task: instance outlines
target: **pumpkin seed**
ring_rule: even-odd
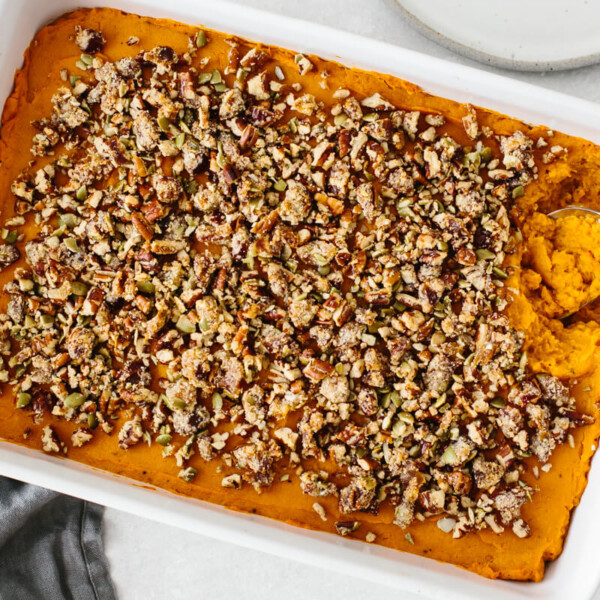
[[[496,254],[491,251],[487,249],[478,249],[475,251],[478,258],[478,259],[483,260],[492,260],[496,258]]]
[[[85,200],[87,197],[87,189],[85,185],[83,185],[77,190],[76,194],[76,198],[81,201]]]
[[[524,194],[524,186],[522,185],[518,185],[520,186],[515,187],[512,192],[512,197],[513,199],[517,199],[523,196]]]
[[[45,327],[49,327],[53,325],[54,321],[55,320],[53,316],[49,315],[43,315],[40,317],[41,325]]]
[[[453,464],[456,462],[457,458],[456,452],[452,446],[449,446],[444,452],[439,460],[444,464]]]
[[[273,184],[273,187],[276,191],[281,192],[285,190],[287,186],[286,180],[280,179],[278,181]]]
[[[98,426],[98,420],[95,413],[89,413],[88,416],[88,427],[93,430],[97,428]]]
[[[70,228],[74,227],[78,224],[78,220],[75,214],[69,213],[65,213],[67,214],[60,215],[58,221],[59,228],[66,228],[64,227]]]
[[[76,239],[74,238],[67,238],[63,240],[64,246],[72,252],[76,253],[80,252],[80,248],[79,247]]]
[[[201,85],[205,84],[210,82],[212,77],[212,73],[200,73],[198,76],[198,83]]]
[[[486,163],[490,161],[493,155],[492,150],[492,149],[488,147],[484,147],[480,152],[481,161],[482,163]]]
[[[186,317],[183,314],[179,319],[176,324],[176,328],[183,333],[192,333],[196,331],[196,325]]]
[[[501,279],[506,279],[508,278],[508,274],[502,269],[498,267],[494,267],[492,270],[495,275]]]
[[[8,244],[14,244],[17,240],[18,236],[18,232],[15,230],[9,230],[7,234],[5,238],[5,239]]]
[[[78,281],[75,281],[71,282],[71,293],[75,295],[76,296],[83,296],[87,294],[88,288],[87,284]]]
[[[82,405],[85,400],[84,395],[78,392],[75,392],[70,394],[64,399],[64,403],[67,407],[72,409],[77,408]]]
[[[200,30],[196,35],[195,42],[196,48],[200,48],[204,47],[207,43],[207,38],[206,33],[202,30]]]
[[[334,123],[336,127],[342,127],[345,125],[348,120],[348,116],[344,113],[340,113],[340,114],[335,116],[334,119]]]
[[[159,445],[166,446],[172,441],[172,435],[168,434],[164,433],[166,434],[161,434],[156,437],[155,440]]]
[[[29,393],[22,392],[17,394],[17,398],[16,407],[19,408],[23,408],[29,405],[31,401],[32,397]]]
[[[143,293],[151,294],[155,292],[155,288],[154,284],[150,281],[147,281],[143,280],[145,281],[136,281],[136,286],[139,291]]]
[[[222,83],[222,76],[219,70],[218,69],[214,69],[211,74],[210,83],[213,84],[217,84]]]
[[[157,121],[159,126],[161,130],[165,132],[169,130],[170,121],[164,116],[160,116]]]

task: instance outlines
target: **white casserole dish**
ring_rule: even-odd
[[[592,468],[589,485],[575,514],[562,556],[550,566],[543,583],[533,584],[490,581],[454,567],[423,558],[326,534],[306,531],[263,518],[235,513],[216,506],[137,485],[125,479],[68,461],[0,441],[0,474],[26,481],[228,541],[362,577],[432,598],[456,599],[464,598],[496,600],[590,598],[600,579],[595,559],[600,550],[600,523],[596,509],[600,502],[600,467]],[[178,0],[168,6],[161,0],[29,0],[0,0],[0,104],[4,102],[12,87],[14,70],[22,65],[22,53],[36,31],[50,20],[80,6],[108,5],[135,13],[175,19],[338,60],[350,65],[392,74],[413,82],[438,95],[491,108],[530,122],[538,123],[600,143],[600,107],[589,102],[347,33],[270,14],[216,0]]]

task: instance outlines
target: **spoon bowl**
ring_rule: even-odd
[[[572,206],[568,206],[548,213],[548,216],[554,219],[564,218],[570,216],[592,216],[600,220],[600,212],[586,207]],[[590,300],[579,307],[578,310],[567,314],[561,317],[561,320],[567,319],[578,312],[585,307],[598,300],[598,296]]]
[[[600,212],[586,207],[568,206],[548,213],[548,216],[554,219],[556,219],[574,215],[575,216],[593,216],[600,219]]]

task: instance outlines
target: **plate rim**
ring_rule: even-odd
[[[482,64],[509,70],[523,72],[547,72],[572,70],[600,63],[600,51],[577,57],[547,61],[534,61],[510,59],[483,51],[457,41],[433,28],[420,18],[404,5],[403,0],[395,0],[394,2],[402,13],[405,20],[416,30],[430,40],[464,57]]]

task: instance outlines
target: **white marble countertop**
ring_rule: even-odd
[[[121,600],[186,599],[206,596],[212,600],[222,600],[240,597],[246,600],[276,600],[285,594],[286,600],[337,598],[351,600],[368,597],[379,598],[395,593],[389,588],[307,566],[291,561],[217,541],[107,508],[105,516],[105,546],[116,588]],[[465,64],[476,64],[437,45],[410,28],[404,21],[393,0],[244,0],[239,2],[267,10],[332,26]],[[504,73],[525,81],[600,102],[600,65],[572,71],[544,73]],[[403,600],[415,600],[413,596],[402,594]],[[497,72],[502,70],[487,67],[481,67]],[[600,593],[596,592],[595,600],[600,600]]]

